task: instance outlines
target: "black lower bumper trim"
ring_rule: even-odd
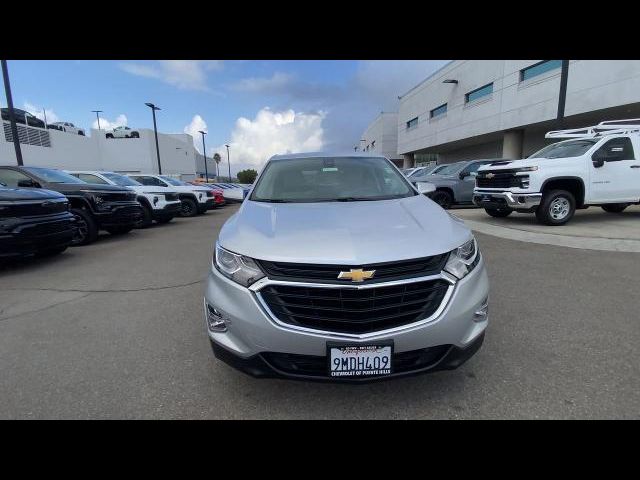
[[[216,358],[241,371],[257,378],[280,378],[310,381],[352,383],[366,383],[444,370],[452,370],[461,366],[479,350],[484,340],[484,332],[465,348],[461,348],[451,345],[445,345],[419,350],[394,354],[394,364],[403,365],[402,369],[396,368],[396,373],[387,376],[358,378],[348,377],[331,377],[326,374],[326,357],[320,356],[295,355],[266,352],[247,358],[240,357],[211,340],[212,349]],[[307,365],[306,373],[293,373],[292,368],[287,368],[284,362],[286,357],[300,357],[295,360],[300,365]],[[310,374],[314,369],[316,373]]]

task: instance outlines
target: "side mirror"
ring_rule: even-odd
[[[18,181],[17,185],[18,187],[27,188],[35,188],[39,187],[39,185],[31,179],[24,179],[26,180],[22,180]]]
[[[604,166],[605,161],[602,159],[600,158],[596,158],[594,155],[594,157],[592,160],[592,161],[594,168],[600,168],[603,166]]]
[[[431,183],[427,182],[417,182],[416,185],[417,189],[420,194],[428,194],[434,192],[436,189],[435,185]]]
[[[459,174],[459,178],[462,180],[468,176],[471,175],[467,172],[462,172]]]

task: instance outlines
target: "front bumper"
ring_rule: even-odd
[[[256,376],[272,376],[337,381],[354,381],[353,378],[330,378],[326,371],[298,374],[294,369],[286,368],[286,355],[305,356],[302,363],[325,362],[327,342],[351,344],[355,343],[368,344],[374,342],[392,340],[394,345],[394,362],[396,355],[409,356],[423,350],[422,361],[389,376],[375,377],[382,379],[398,376],[457,367],[476,352],[482,342],[481,338],[488,323],[488,316],[480,321],[474,321],[474,315],[488,299],[489,284],[482,257],[475,269],[462,280],[456,282],[436,317],[424,323],[420,322],[395,328],[386,332],[377,332],[360,336],[296,329],[278,322],[264,309],[256,294],[224,277],[216,269],[210,270],[204,301],[221,311],[228,330],[223,332],[207,330],[216,355],[225,362]],[[285,355],[284,360],[277,355]]]
[[[178,201],[166,202],[160,207],[162,208],[157,208],[153,210],[153,217],[158,218],[175,217],[180,213],[181,209],[181,203],[178,199]]]
[[[132,202],[111,202],[105,205],[99,210],[93,211],[98,221],[100,229],[101,228],[120,226],[135,225],[142,219],[143,213],[141,205],[136,201]],[[105,210],[108,206],[109,210]]]
[[[501,209],[508,208],[515,210],[529,210],[537,208],[541,201],[542,197],[542,193],[515,193],[507,191],[480,190],[475,189],[473,196],[473,203],[478,206],[485,208]]]
[[[68,246],[73,239],[75,227],[75,218],[69,212],[45,217],[35,217],[21,221],[12,226],[10,232],[0,233],[0,257],[6,257],[30,255],[52,249]]]

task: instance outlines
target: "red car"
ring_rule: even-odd
[[[214,202],[216,207],[222,206],[226,204],[226,201],[223,194],[223,190],[215,187],[215,186],[202,182],[197,182],[194,181],[190,182],[185,182],[192,185],[197,186],[208,188],[213,192],[214,196]]]

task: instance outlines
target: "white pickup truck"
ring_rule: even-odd
[[[573,217],[575,210],[597,205],[607,212],[619,213],[632,204],[640,204],[640,119],[605,121],[591,127],[547,132],[546,138],[561,138],[568,139],[547,146],[525,159],[497,161],[480,168],[477,173],[473,197],[473,202],[493,217],[505,217],[514,212],[535,213],[539,222],[548,225],[563,225]]]
[[[133,130],[129,127],[125,126],[121,126],[114,128],[111,132],[107,132],[105,136],[112,139],[115,138],[139,138],[139,133],[137,130]]]
[[[149,174],[128,174],[129,177],[142,184],[148,186],[170,188],[178,193],[181,204],[181,209],[180,216],[185,217],[192,217],[198,214],[204,213],[208,210],[215,208],[215,199],[213,191],[207,187],[194,186],[171,177],[163,175]]]

